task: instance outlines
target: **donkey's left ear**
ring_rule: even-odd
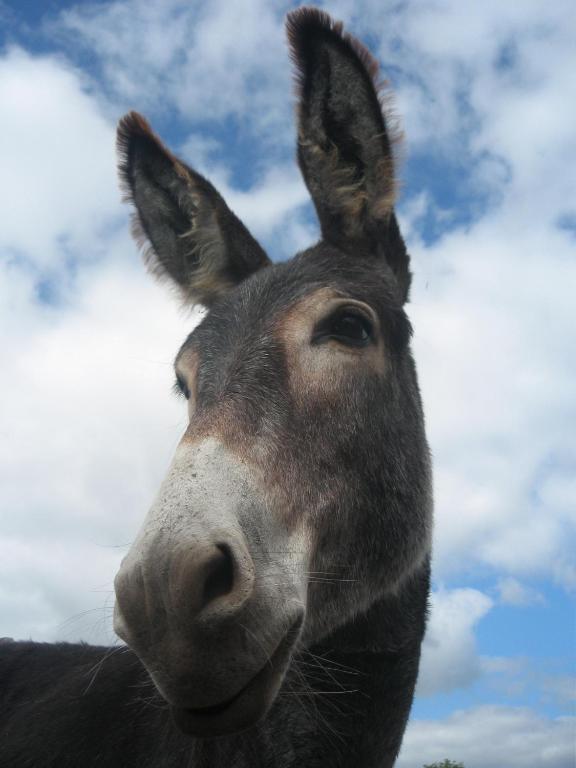
[[[209,182],[178,159],[165,147],[142,116],[132,111],[121,120],[118,127],[119,172],[125,195],[135,205],[134,234],[141,245],[148,245],[145,254],[146,263],[154,274],[171,279],[178,286],[186,301],[208,306],[251,274],[270,263],[263,249],[228,207],[218,192]]]
[[[318,213],[324,239],[336,244],[351,243],[362,249],[380,253],[387,261],[395,275],[402,301],[406,299],[410,282],[409,259],[396,222],[393,209],[396,189],[393,146],[398,138],[394,125],[383,114],[377,80],[378,64],[368,51],[354,38],[344,32],[340,22],[334,22],[325,12],[305,7],[289,13],[287,21],[287,32],[296,69],[299,96],[298,111],[298,158],[302,172]]]

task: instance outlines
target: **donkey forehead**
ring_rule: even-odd
[[[404,315],[397,301],[395,281],[384,262],[368,257],[351,259],[349,255],[322,244],[299,254],[290,261],[273,265],[257,273],[243,282],[215,305],[184,343],[175,360],[186,363],[191,348],[214,357],[223,354],[226,348],[274,345],[278,340],[277,330],[289,322],[308,320],[312,323],[335,298],[350,299],[368,304],[379,319],[383,333],[386,337],[391,316]]]

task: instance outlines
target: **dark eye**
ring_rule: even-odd
[[[330,339],[334,339],[347,346],[360,347],[366,346],[372,342],[374,335],[373,325],[369,318],[360,310],[348,308],[344,308],[322,321],[317,328],[312,341],[317,344]]]
[[[182,395],[188,400],[190,397],[190,392],[186,383],[182,377],[178,374],[176,374],[176,380],[173,388],[176,394]]]

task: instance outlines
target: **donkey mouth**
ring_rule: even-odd
[[[266,664],[233,696],[214,705],[198,708],[171,706],[173,721],[184,734],[205,738],[211,738],[236,733],[250,728],[263,718],[276,698],[289,662],[292,650],[299,633],[300,622],[297,622],[282,640]]]

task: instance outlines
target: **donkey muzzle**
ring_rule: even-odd
[[[210,440],[191,446],[183,443],[139,535],[126,556],[115,579],[116,600],[114,626],[116,633],[134,650],[144,664],[162,697],[171,705],[176,724],[187,733],[203,736],[214,736],[248,728],[265,714],[279,690],[304,618],[305,589],[286,545],[286,533],[277,525],[247,468],[217,442]],[[286,557],[277,557],[280,550],[286,551]]]

